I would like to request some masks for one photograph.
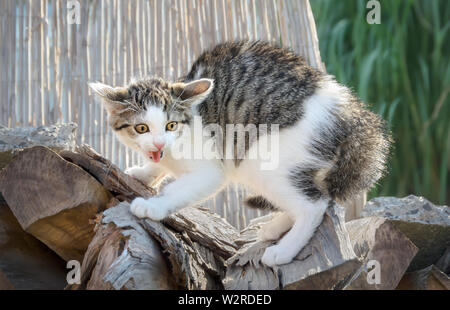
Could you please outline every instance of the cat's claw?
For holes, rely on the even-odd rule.
[[[167,209],[159,198],[153,198],[145,199],[140,197],[133,200],[130,207],[131,212],[136,216],[140,218],[149,218],[156,221],[159,221],[165,218],[168,214]]]
[[[267,247],[262,257],[261,262],[266,265],[272,267],[277,265],[281,265],[289,263],[293,260],[297,253],[293,253],[291,249],[278,245],[272,245],[274,246]]]

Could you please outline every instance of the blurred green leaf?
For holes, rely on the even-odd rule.
[[[337,80],[353,89],[373,110],[384,117],[392,131],[395,143],[389,163],[389,172],[369,195],[386,195],[401,196],[409,194],[423,195],[435,203],[449,204],[450,198],[450,110],[450,101],[446,92],[450,84],[450,0],[433,0],[381,1],[381,24],[367,24],[366,17],[368,11],[365,7],[366,1],[343,0],[339,1],[319,0],[310,0],[316,21],[322,58],[329,73],[336,76]]]

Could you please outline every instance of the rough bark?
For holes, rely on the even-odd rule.
[[[396,288],[402,277],[418,250],[416,246],[401,232],[394,225],[384,218],[378,217],[370,217],[347,222],[346,225],[355,253],[363,262],[362,266],[346,289],[364,289],[391,290]],[[368,267],[374,267],[367,264],[373,260],[378,261],[380,269],[380,282],[368,281]]]
[[[82,266],[82,285],[70,287],[74,289],[86,288],[91,289],[162,289],[173,288],[196,289],[218,289],[222,288],[220,280],[223,276],[225,268],[224,261],[234,253],[237,246],[233,241],[237,235],[237,231],[223,219],[207,210],[200,208],[186,208],[168,218],[165,224],[146,219],[141,220],[130,214],[128,202],[122,202],[118,206],[108,209],[97,226],[97,232],[85,256]]]
[[[76,152],[68,151],[59,152],[61,156],[68,161],[81,167],[86,171],[93,176],[108,190],[112,193],[120,200],[125,200],[130,201],[136,197],[144,197],[146,198],[154,195],[155,191],[136,179],[131,177],[123,172],[115,165],[105,158],[100,155],[88,145],[84,145],[76,147]]]
[[[45,147],[37,146],[22,151],[17,154],[7,167],[0,171],[0,190],[8,205],[23,229],[43,242],[65,260],[81,260],[93,235],[93,225],[90,221],[98,213],[104,210],[111,197],[110,193],[93,177],[81,168],[67,161],[51,150]]]
[[[126,209],[119,207],[113,207],[110,212],[105,212],[103,221],[98,223],[95,236],[90,244],[83,261],[81,271],[81,284],[70,286],[71,289],[171,289],[176,288],[174,284],[159,246],[145,231]],[[115,224],[113,218],[117,216],[119,224]]]
[[[273,243],[257,241],[256,235],[261,223],[271,218],[270,215],[252,222],[241,234],[241,238],[235,242],[241,247],[236,254],[227,261],[228,267],[226,276],[223,281],[226,289],[238,289],[242,290],[251,289],[341,289],[346,285],[354,273],[361,265],[352,248],[344,223],[343,209],[335,205],[327,209],[321,224],[310,241],[291,263],[271,268],[261,265],[260,260],[266,247]]]

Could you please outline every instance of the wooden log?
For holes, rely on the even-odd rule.
[[[172,289],[176,287],[171,279],[167,265],[159,247],[158,243],[154,241],[124,209],[122,209],[124,217],[119,220],[127,226],[117,226],[108,219],[111,214],[106,215],[105,221],[97,226],[96,230],[96,234],[89,246],[83,261],[81,271],[81,283],[77,285],[69,286],[70,289],[99,289],[103,290],[120,289]],[[113,216],[118,213],[111,212]],[[118,210],[116,207],[110,210]]]
[[[361,217],[361,213],[367,201],[367,193],[364,191],[359,194],[354,196],[352,199],[347,201],[342,204],[345,209],[345,218],[346,222],[347,222],[351,220],[357,219]]]
[[[163,289],[168,288],[208,289],[222,288],[220,279],[224,274],[224,261],[235,253],[237,247],[234,241],[238,235],[237,231],[222,218],[203,208],[186,208],[167,218],[163,224],[147,220],[140,220],[130,213],[128,203],[124,202],[119,205],[104,212],[104,217],[98,225],[96,234],[87,251],[82,264],[82,280],[80,285],[69,286],[73,289],[87,288],[92,289]],[[88,146],[77,147],[77,152],[62,152],[61,155],[66,159],[81,166],[90,173],[121,200],[129,201],[138,196],[148,197],[154,195],[155,191],[120,171],[117,167],[99,155]],[[165,255],[161,255],[161,247]]]
[[[14,287],[11,283],[3,273],[0,269],[0,290],[12,290],[16,289]]]
[[[355,272],[361,265],[353,250],[349,237],[344,224],[344,213],[342,208],[337,206],[330,206],[325,213],[323,221],[309,242],[291,263],[271,268],[261,265],[260,260],[266,247],[273,243],[258,241],[256,235],[261,223],[270,219],[271,215],[252,221],[248,228],[241,232],[241,238],[235,242],[241,246],[237,253],[227,261],[228,266],[226,276],[223,282],[226,289],[254,290],[263,289],[343,289]]]
[[[436,262],[435,266],[446,274],[449,275],[450,275],[450,247],[447,247],[446,251],[444,253],[440,259]]]
[[[171,288],[200,289],[343,289],[361,266],[361,262],[354,252],[344,222],[343,209],[337,206],[328,208],[321,224],[307,246],[301,251],[292,263],[272,268],[262,266],[259,262],[264,250],[271,242],[260,242],[255,239],[261,223],[270,219],[272,215],[260,218],[239,234],[236,229],[219,216],[201,207],[183,209],[160,222],[137,218],[129,212],[129,201],[138,196],[149,197],[155,194],[154,190],[126,175],[115,166],[87,146],[81,146],[76,152],[64,151],[59,155],[45,147],[34,147],[20,152],[0,174],[0,188],[22,228],[34,235],[65,259],[82,261],[81,283],[67,287],[74,289],[164,289]],[[57,232],[58,228],[63,228],[64,234]]]
[[[130,214],[128,202],[122,202],[117,206],[106,210],[102,219],[97,226],[97,232],[87,251],[82,264],[82,283],[77,286],[71,286],[72,289],[165,289],[169,288],[198,289],[223,289],[220,279],[225,275],[225,259],[233,254],[237,247],[233,240],[237,237],[237,231],[223,219],[202,208],[186,208],[177,213],[170,216],[164,223],[156,222],[147,219],[141,220]]]
[[[59,153],[63,158],[81,167],[93,176],[107,189],[119,199],[129,201],[129,202],[136,197],[143,197],[147,198],[152,196],[156,193],[154,189],[148,187],[138,180],[122,172],[117,166],[113,164],[107,159],[103,157],[94,150],[88,145],[76,146],[76,152],[68,151],[63,151]]]
[[[419,250],[408,268],[408,272],[420,270],[436,263],[450,245],[450,210],[448,206],[441,206],[435,205],[423,197],[419,197],[412,195],[403,198],[389,197],[379,197],[371,199],[366,205],[362,213],[362,217],[377,216],[388,219],[417,246]]]
[[[16,155],[9,165],[0,172],[0,190],[14,215],[23,229],[43,242],[65,260],[81,260],[94,234],[92,220],[96,214],[104,210],[112,196],[97,180],[81,168],[65,160],[47,147],[36,146],[22,151]]]
[[[0,289],[5,289],[10,286],[19,289],[63,289],[66,284],[66,273],[65,262],[47,247],[31,235],[24,231],[0,195],[0,266],[3,271],[3,275],[4,281],[0,280]]]
[[[178,232],[185,232],[192,240],[201,244],[220,256],[227,259],[235,253],[238,247],[235,241],[239,236],[238,231],[224,219],[215,213],[212,212],[208,209],[200,207],[182,209],[164,220],[165,224]]]
[[[379,217],[368,217],[347,222],[346,225],[355,253],[364,263],[351,282],[345,289],[357,290],[366,289],[391,290],[396,288],[409,265],[418,251],[418,249],[409,239],[390,222],[386,219]],[[371,261],[375,261],[379,269],[380,281],[368,281],[368,268],[375,267],[367,264]]]
[[[397,289],[402,290],[450,290],[450,279],[448,276],[433,265],[428,267],[421,270],[416,271],[405,274],[398,286]]]

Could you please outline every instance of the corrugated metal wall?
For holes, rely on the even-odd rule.
[[[0,70],[1,74],[0,95],[0,123],[9,127],[36,126],[61,122],[75,122],[79,125],[78,134],[79,143],[88,143],[99,152],[123,168],[139,163],[140,159],[116,141],[106,123],[105,113],[86,85],[88,81],[98,81],[113,85],[125,85],[132,76],[155,75],[171,80],[187,72],[195,59],[205,49],[223,41],[242,38],[273,41],[292,48],[306,57],[313,66],[323,69],[318,50],[318,45],[313,16],[307,0],[154,0],[85,0],[71,1],[49,0],[0,0]],[[240,207],[245,191],[236,185],[232,185],[207,204],[226,218],[239,229],[260,213]],[[80,10],[80,24],[69,24],[68,13],[75,12],[78,2]]]

